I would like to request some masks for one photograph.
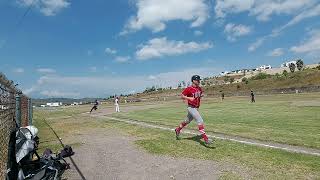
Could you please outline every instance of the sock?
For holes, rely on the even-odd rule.
[[[183,122],[179,125],[180,126],[175,129],[179,132],[180,132],[182,128],[186,126],[188,124],[185,122]]]
[[[206,134],[204,129],[204,125],[200,124],[202,125],[198,125],[199,133],[200,131],[202,138],[205,140],[203,141],[208,141],[208,138]]]

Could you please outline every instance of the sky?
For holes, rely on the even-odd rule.
[[[139,92],[153,85],[160,87],[177,86],[178,82],[183,80],[188,82],[193,74],[198,74],[204,77],[217,75],[221,72],[244,68],[254,68],[264,64],[279,67],[283,62],[300,58],[307,64],[320,62],[320,0],[178,0],[93,0],[87,1],[65,0],[0,0],[0,70],[10,79],[15,81],[25,94],[34,98],[61,97],[77,98],[88,97],[102,97]]]

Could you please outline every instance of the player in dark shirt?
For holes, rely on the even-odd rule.
[[[90,111],[90,114],[93,110],[97,110],[99,104],[98,100],[95,100],[94,105]]]
[[[254,103],[255,101],[255,96],[252,90],[251,93],[251,103]]]

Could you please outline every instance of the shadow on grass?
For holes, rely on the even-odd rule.
[[[186,140],[191,140],[197,142],[203,146],[210,149],[215,149],[216,147],[215,148],[214,143],[210,145],[208,145],[203,141],[201,141],[202,137],[200,135],[196,135],[196,136],[184,138],[181,139]]]

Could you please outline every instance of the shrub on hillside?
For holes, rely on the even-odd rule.
[[[230,84],[231,83],[233,83],[235,79],[232,77],[229,79]]]
[[[229,76],[225,76],[224,78],[224,82],[229,82],[230,78]]]
[[[264,73],[260,73],[250,78],[253,80],[259,80],[266,79],[271,77],[271,75]]]
[[[288,75],[288,74],[287,70],[284,70],[282,74],[283,74],[283,76],[287,77]]]
[[[242,77],[242,82],[245,82],[245,84],[248,84],[249,81],[248,80],[245,76],[243,79]]]

